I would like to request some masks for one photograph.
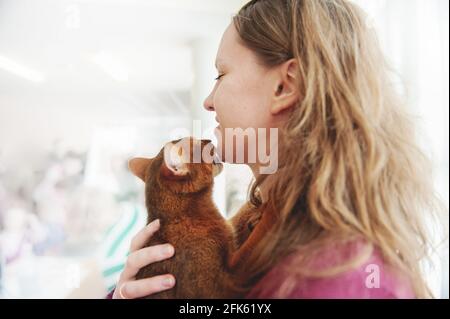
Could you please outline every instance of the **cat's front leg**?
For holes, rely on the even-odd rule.
[[[238,269],[245,265],[246,261],[251,254],[254,250],[254,248],[264,236],[266,236],[274,225],[276,221],[277,217],[275,213],[271,210],[266,207],[261,207],[260,209],[259,218],[254,220],[255,221],[255,225],[253,230],[248,232],[249,235],[232,255],[229,261],[229,265],[230,269]],[[247,226],[249,221],[247,220]]]
[[[255,207],[251,204],[247,202],[240,209],[229,221],[233,228],[235,236],[236,242],[236,246],[239,247],[246,241],[250,234],[261,219],[262,214],[261,210]]]

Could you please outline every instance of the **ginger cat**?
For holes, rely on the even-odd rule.
[[[129,163],[130,170],[145,182],[146,205],[148,213],[148,222],[160,218],[161,228],[151,239],[147,244],[148,246],[170,242],[175,248],[175,255],[170,259],[147,266],[138,273],[137,279],[169,273],[173,274],[177,280],[175,287],[170,290],[152,295],[147,297],[152,299],[169,298],[235,298],[233,276],[228,266],[230,256],[235,249],[235,245],[233,229],[230,223],[222,217],[212,200],[213,178],[222,171],[222,163],[206,162],[201,158],[201,163],[193,163],[195,147],[211,157],[215,154],[211,141],[201,141],[190,138],[168,143],[154,159],[134,158]]]
[[[209,140],[196,140],[191,137],[166,144],[156,157],[151,159],[137,158],[130,160],[129,167],[134,174],[145,182],[146,205],[148,214],[148,223],[159,218],[161,223],[161,229],[148,241],[147,246],[170,243],[175,247],[175,255],[170,259],[155,263],[141,269],[136,278],[140,279],[168,273],[174,274],[176,282],[175,288],[146,297],[150,299],[180,298],[185,299],[222,298],[237,298],[245,296],[245,292],[239,284],[240,278],[236,270],[259,239],[266,234],[272,222],[271,214],[263,214],[247,202],[229,222],[223,218],[213,202],[212,193],[214,179],[222,170],[222,164],[212,159],[216,151]],[[196,146],[199,153],[211,158],[205,162],[203,156],[194,163]]]

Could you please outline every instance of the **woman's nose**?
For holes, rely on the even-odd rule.
[[[212,92],[205,100],[203,105],[206,110],[208,111],[212,111],[216,110],[214,108],[212,94]]]

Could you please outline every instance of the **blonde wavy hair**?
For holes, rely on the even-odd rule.
[[[421,272],[420,262],[429,254],[430,247],[424,220],[432,215],[439,203],[433,191],[428,161],[415,144],[413,125],[390,80],[391,70],[383,57],[375,32],[368,26],[366,14],[353,3],[343,0],[253,0],[246,4],[232,20],[244,45],[254,51],[266,66],[276,66],[290,59],[297,59],[301,96],[280,136],[280,160],[283,164],[270,188],[268,204],[279,216],[271,232],[258,244],[245,267],[250,280],[259,278],[284,256],[300,250],[290,274],[297,276],[330,276],[361,264],[370,256],[374,248],[379,250],[385,263],[407,276],[417,297],[432,297]],[[357,238],[363,238],[367,248],[346,262],[326,269],[313,270],[308,263],[330,244],[347,243]],[[260,184],[268,177],[261,174],[250,188],[250,201],[256,206],[262,205],[258,192]],[[289,285],[282,285],[281,296]]]

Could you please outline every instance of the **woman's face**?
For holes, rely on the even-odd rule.
[[[218,140],[218,149],[225,149],[224,141],[225,129],[254,129],[256,134],[258,128],[268,129],[280,127],[285,117],[272,114],[271,109],[272,99],[278,88],[277,79],[280,71],[276,68],[270,68],[261,64],[255,53],[240,43],[237,31],[232,23],[225,31],[217,54],[216,63],[219,78],[212,91],[205,101],[204,106],[206,110],[216,112],[216,119],[219,124],[216,133]],[[247,139],[245,145],[245,163],[247,163],[247,152],[249,147],[256,147],[256,154],[258,154],[258,141],[253,142]],[[232,149],[236,152],[235,142]],[[222,151],[222,160],[226,160]]]

